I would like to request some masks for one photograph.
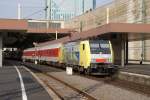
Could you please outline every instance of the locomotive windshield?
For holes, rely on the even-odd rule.
[[[90,41],[90,45],[91,53],[94,54],[110,54],[111,53],[110,50],[110,45],[108,40],[96,40],[98,41],[94,40],[96,41]]]

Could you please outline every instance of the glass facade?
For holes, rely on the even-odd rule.
[[[93,9],[95,9],[96,4],[96,0],[46,0],[46,8],[47,6],[46,13],[46,17],[47,19],[56,20],[68,20],[74,17],[75,16],[81,15],[82,14],[88,10]]]
[[[85,12],[96,8],[96,0],[74,0],[75,8],[75,15],[78,15],[76,16],[83,14]]]
[[[61,4],[60,0],[47,0],[46,5],[47,6],[46,15],[47,19],[56,20],[67,20],[72,18],[76,15],[75,14],[74,12],[70,10],[65,10],[62,6],[61,8]]]

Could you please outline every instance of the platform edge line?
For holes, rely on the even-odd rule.
[[[47,92],[49,95],[51,97],[55,100],[60,100],[58,96],[51,90],[48,88],[47,87],[41,79],[37,77],[38,76],[34,74],[30,69],[23,66],[22,67],[32,75],[41,85]]]
[[[27,97],[24,84],[23,81],[21,74],[18,68],[16,67],[18,66],[14,66],[18,74],[20,81],[22,93],[22,100],[27,100]]]

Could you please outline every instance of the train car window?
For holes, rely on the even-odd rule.
[[[83,51],[85,48],[85,44],[83,44]]]
[[[109,48],[110,47],[109,44],[100,44],[100,47],[106,49],[104,48]]]

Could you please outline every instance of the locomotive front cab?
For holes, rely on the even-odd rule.
[[[90,40],[89,42],[90,46],[91,60],[90,68],[90,72],[93,74],[103,74],[101,75],[105,74],[103,75],[109,74],[114,72],[114,67],[112,63],[113,63],[113,54],[111,44],[109,40]]]

